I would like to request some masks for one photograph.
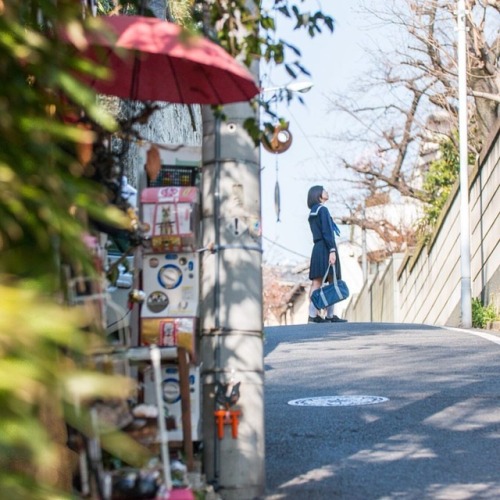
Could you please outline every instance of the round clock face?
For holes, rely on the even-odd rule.
[[[180,268],[175,265],[171,264],[167,264],[160,269],[158,273],[158,278],[159,282],[164,288],[169,289],[173,289],[180,285],[182,278],[182,272]]]
[[[153,291],[147,298],[146,303],[147,307],[150,311],[154,313],[158,313],[162,311],[168,307],[169,302],[168,298],[164,292],[158,291]]]
[[[178,380],[171,378],[163,380],[162,385],[163,398],[167,403],[171,404],[175,403],[180,400],[180,385]]]

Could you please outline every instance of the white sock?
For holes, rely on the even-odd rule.
[[[334,305],[330,305],[332,306],[328,306],[326,310],[326,315],[328,318],[332,318],[334,315]]]
[[[318,311],[317,310],[312,302],[310,302],[309,309],[309,316],[314,318],[315,317],[318,315]]]

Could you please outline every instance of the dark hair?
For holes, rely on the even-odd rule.
[[[307,202],[309,208],[311,208],[316,204],[320,203],[321,201],[321,197],[324,190],[323,186],[321,186],[317,185],[310,188],[308,193]]]

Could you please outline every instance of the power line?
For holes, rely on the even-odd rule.
[[[309,257],[294,251],[282,245],[281,245],[275,241],[271,240],[271,239],[266,237],[262,235],[262,238],[275,246],[276,246],[290,253],[306,259],[309,259]]]
[[[302,133],[304,138],[307,142],[312,150],[315,154],[317,159],[318,159],[325,170],[325,172],[329,177],[330,173],[328,166],[322,157],[315,148],[309,137],[301,126],[299,121],[297,119],[292,112],[290,108],[288,108],[288,110],[298,128]]]

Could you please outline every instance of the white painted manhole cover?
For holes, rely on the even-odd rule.
[[[321,407],[338,406],[348,406],[369,405],[376,404],[388,401],[388,398],[377,396],[358,395],[350,396],[329,396],[305,398],[289,401],[288,404],[294,406],[317,406]]]

